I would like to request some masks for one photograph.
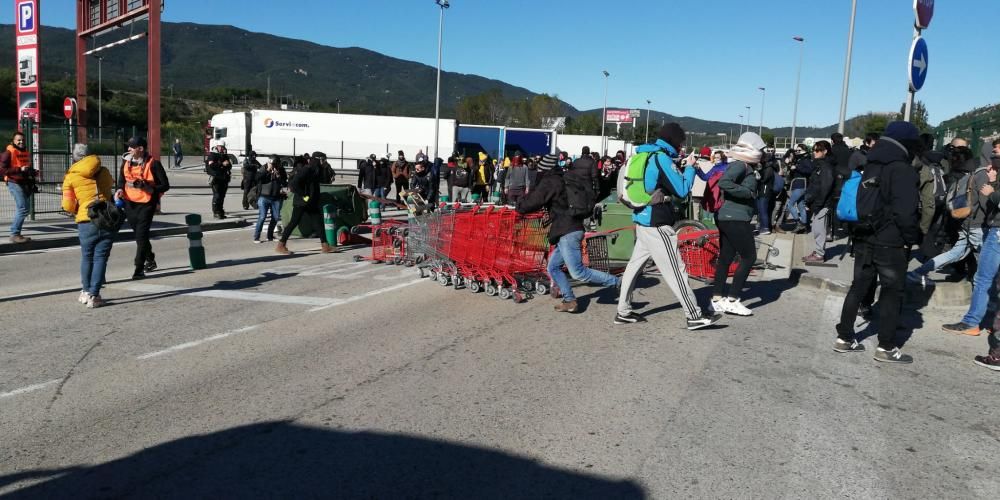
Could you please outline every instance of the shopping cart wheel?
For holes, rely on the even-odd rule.
[[[488,296],[496,296],[498,292],[497,288],[494,284],[490,283],[486,285],[486,289],[485,291]]]
[[[426,278],[427,276],[427,274],[424,268],[418,268],[418,271],[420,278]]]
[[[521,303],[526,302],[527,298],[526,296],[518,291],[514,291],[513,294],[513,299],[515,303]]]
[[[363,257],[359,255],[355,255],[353,258],[355,262],[360,262],[365,259]]]
[[[477,281],[474,280],[469,282],[469,290],[473,293],[477,293],[481,291],[482,287],[481,283]]]
[[[541,281],[537,281],[539,282],[536,282],[534,287],[536,292],[540,295],[544,295],[548,293],[549,289],[547,285],[543,282]]]
[[[442,286],[448,286],[450,281],[448,275],[442,273],[438,275],[437,280]]]
[[[502,299],[506,300],[512,298],[513,294],[512,290],[509,288],[503,287],[505,288],[500,288],[499,293],[499,297]]]
[[[768,254],[772,257],[777,257],[780,253],[779,249],[773,246],[768,249]]]

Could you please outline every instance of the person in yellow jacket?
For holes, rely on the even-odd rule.
[[[81,275],[82,289],[78,300],[89,308],[96,308],[105,304],[99,293],[105,281],[106,268],[115,233],[97,228],[88,215],[88,209],[91,204],[98,201],[113,203],[113,179],[108,169],[102,166],[99,158],[95,155],[90,155],[86,144],[76,144],[73,151],[73,163],[65,177],[62,189],[62,208],[67,212],[74,214],[78,227],[81,252]]]

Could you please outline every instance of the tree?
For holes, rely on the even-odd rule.
[[[929,131],[931,128],[928,123],[928,116],[925,104],[921,101],[915,101],[911,113],[911,118],[910,122],[921,132]],[[896,116],[896,120],[904,120],[905,104],[904,102],[901,106],[900,111]]]
[[[889,122],[889,115],[869,113],[862,120],[862,129],[864,134],[873,133],[878,134],[882,134]]]

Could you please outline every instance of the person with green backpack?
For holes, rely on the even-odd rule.
[[[622,277],[615,324],[629,324],[647,321],[632,310],[632,293],[638,276],[645,267],[649,259],[653,259],[662,274],[663,279],[682,305],[686,316],[688,330],[695,330],[715,324],[722,316],[718,314],[704,315],[690,286],[686,269],[677,249],[678,237],[672,226],[677,218],[670,199],[687,197],[693,184],[696,158],[694,154],[686,158],[682,172],[673,164],[686,139],[685,131],[676,123],[667,123],[659,130],[658,137],[654,143],[640,146],[626,167],[619,173],[618,191],[620,202],[633,209],[636,237],[633,252]]]

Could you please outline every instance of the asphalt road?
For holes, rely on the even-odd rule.
[[[726,318],[724,327],[691,333],[681,328],[684,317],[666,288],[650,276],[642,281],[647,324],[615,327],[611,292],[581,287],[582,314],[556,315],[547,296],[521,304],[447,288],[418,278],[412,269],[352,262],[352,253],[318,255],[318,241],[292,240],[293,257],[277,257],[268,245],[251,245],[248,229],[206,234],[209,270],[188,271],[185,238],[167,238],[153,242],[161,270],[140,282],[130,282],[132,244],[114,246],[107,308],[88,310],[78,303],[77,248],[0,257],[0,494],[29,498],[179,497],[183,498],[312,497],[363,498],[403,497],[720,498],[993,498],[1000,487],[997,375],[972,364],[971,356],[985,350],[986,339],[945,336],[936,327],[961,312],[933,311],[907,315],[908,326],[917,328],[905,347],[917,360],[910,366],[880,366],[868,354],[836,355],[830,347],[841,299],[778,283],[752,283],[747,302],[757,314],[749,319]]]

